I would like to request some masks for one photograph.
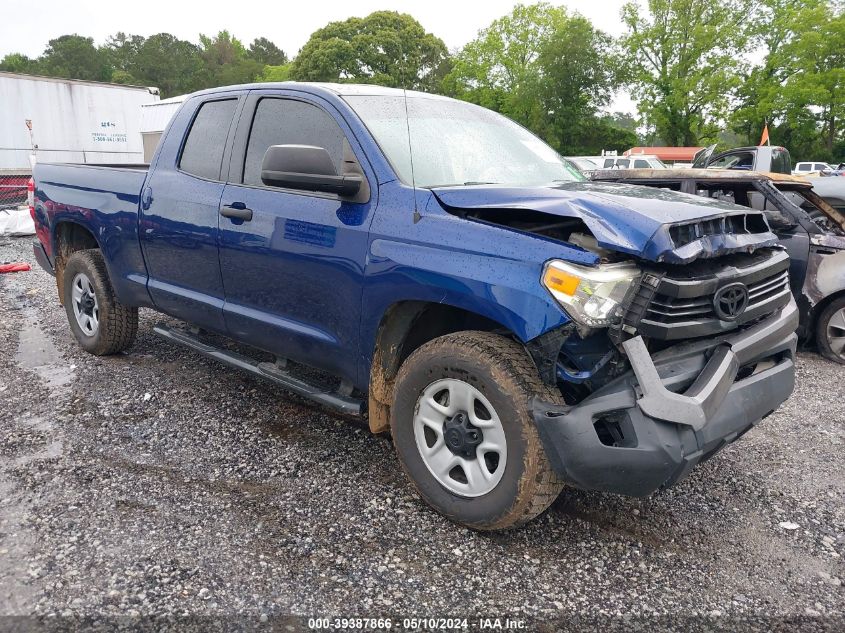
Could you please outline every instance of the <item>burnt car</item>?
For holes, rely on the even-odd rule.
[[[790,256],[789,278],[792,291],[800,310],[799,338],[806,344],[815,343],[819,352],[831,360],[845,365],[845,215],[822,198],[813,190],[813,183],[801,177],[780,173],[712,169],[624,170],[599,170],[591,175],[592,180],[642,185],[727,201],[764,212],[769,224]],[[691,320],[706,318],[708,311],[718,310],[719,306],[699,306],[698,312],[676,317]],[[765,288],[749,288],[748,295],[766,292]],[[703,225],[695,225],[694,231],[707,230]],[[745,228],[737,226],[732,229],[740,233]]]

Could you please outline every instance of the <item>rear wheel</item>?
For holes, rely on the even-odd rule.
[[[138,324],[138,308],[125,306],[118,301],[114,294],[100,250],[92,249],[74,252],[64,267],[63,276],[64,304],[71,329],[80,346],[93,355],[108,355],[117,353],[131,346],[136,336]]]
[[[537,394],[547,401],[562,402],[559,392],[541,382],[534,364],[523,347],[508,338],[485,332],[461,332],[438,338],[420,347],[403,363],[396,380],[394,405],[391,409],[391,429],[394,442],[402,466],[422,497],[437,510],[454,521],[476,529],[502,529],[526,522],[538,515],[556,498],[562,487],[547,460],[531,415],[530,401]]]
[[[816,332],[817,346],[820,353],[827,358],[845,365],[845,297],[841,297],[831,302],[821,313],[817,322]]]

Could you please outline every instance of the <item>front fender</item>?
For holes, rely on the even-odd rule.
[[[415,217],[413,213],[413,191],[400,186],[380,197],[380,206],[371,227],[364,289],[360,347],[364,366],[369,367],[380,319],[392,305],[405,301],[419,301],[445,304],[482,316],[499,324],[523,343],[570,321],[568,317],[541,284],[543,265],[548,259],[558,258],[589,265],[597,259],[594,254],[550,239],[456,216],[446,212],[434,200],[422,200],[426,212]]]

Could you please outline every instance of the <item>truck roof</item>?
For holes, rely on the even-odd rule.
[[[699,169],[672,168],[668,169],[620,169],[600,170],[592,173],[592,180],[665,180],[669,179],[698,180],[731,180],[736,181],[749,180],[767,180],[777,183],[811,187],[812,183],[802,176],[795,176],[783,173],[720,169]]]
[[[394,88],[371,84],[284,81],[286,82],[277,82],[255,83],[225,86],[207,89],[193,93],[188,96],[211,94],[236,90],[267,89],[295,89],[315,94],[328,93],[339,96],[401,96],[405,94],[421,97],[442,99],[447,100],[449,97],[411,90],[406,91],[400,88]]]

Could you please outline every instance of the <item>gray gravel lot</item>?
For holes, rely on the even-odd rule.
[[[720,629],[764,628],[793,618],[791,626],[836,630],[845,615],[845,380],[845,369],[808,352],[800,354],[798,386],[793,398],[769,419],[672,489],[642,500],[569,490],[539,519],[517,531],[482,535],[451,524],[423,505],[403,478],[388,437],[372,437],[360,423],[332,415],[269,385],[159,340],[151,331],[162,316],[143,310],[137,343],[129,353],[105,359],[87,355],[74,344],[51,278],[36,267],[28,239],[0,239],[0,261],[31,261],[33,272],[0,275],[0,615],[87,616],[245,615],[254,618],[288,615],[477,616],[525,618],[530,628],[551,630],[575,617],[626,614],[679,629],[704,620]]]

